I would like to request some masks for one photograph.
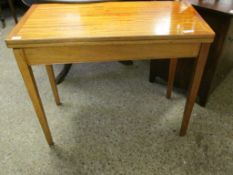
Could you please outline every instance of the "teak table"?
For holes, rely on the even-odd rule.
[[[210,46],[215,34],[189,3],[183,2],[153,2],[113,2],[86,4],[47,4],[33,5],[28,11],[9,35],[6,40],[7,46],[13,49],[18,66],[20,70],[38,118],[46,138],[49,145],[53,145],[53,140],[51,134],[43,107],[31,67],[32,65],[46,65],[48,75],[52,88],[56,103],[60,104],[57,88],[55,82],[52,64],[61,64],[85,62],[93,62],[123,60],[132,60],[192,57],[196,57],[196,64],[184,112],[180,135],[184,136],[186,133],[205,64]]]

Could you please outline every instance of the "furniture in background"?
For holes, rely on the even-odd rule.
[[[180,137],[186,134],[192,111],[195,101],[209,50],[210,44],[213,40],[215,35],[211,28],[201,19],[193,7],[188,4],[181,2],[151,2],[117,2],[84,4],[80,5],[60,4],[40,4],[32,6],[16,27],[12,31],[6,39],[7,46],[13,49],[18,66],[20,70],[38,118],[45,135],[48,144],[52,145],[53,141],[44,110],[35,80],[31,66],[36,65],[46,65],[46,67],[52,88],[56,103],[60,104],[59,98],[52,67],[53,64],[65,64],[83,62],[89,62],[125,60],[139,60],[151,58],[155,59],[178,58],[183,57],[187,59],[195,57],[196,64],[185,107],[180,132]],[[66,33],[59,29],[63,28]],[[95,19],[98,13],[98,20]]]
[[[18,22],[16,14],[14,5],[12,1],[13,0],[7,0],[7,2],[9,6],[10,10],[16,24]],[[1,1],[3,2],[0,2],[0,18],[2,25],[3,29],[5,26],[5,21],[2,8],[2,3],[5,1]]]
[[[3,15],[1,4],[0,5],[0,18],[2,25],[3,29],[5,26],[5,21]]]
[[[233,62],[232,53],[228,52],[228,55],[223,55],[224,49],[230,50],[232,46],[228,43],[233,41],[233,19],[233,0],[214,0],[210,1],[200,0],[187,0],[193,4],[195,8],[211,27],[215,31],[216,35],[214,42],[211,47],[210,50],[205,70],[203,76],[198,95],[198,102],[201,106],[205,106],[207,102],[208,97],[213,91],[224,79],[228,73],[233,67]],[[190,78],[192,74],[192,69],[190,68],[194,66],[194,60],[180,59],[177,66],[175,81],[174,85],[179,88],[187,89],[189,84]],[[168,76],[169,62],[166,60],[152,60],[150,66],[150,81],[154,82],[156,76],[163,78],[166,82]],[[229,44],[225,44],[225,49],[224,46],[224,42]],[[232,26],[230,24],[232,20]]]

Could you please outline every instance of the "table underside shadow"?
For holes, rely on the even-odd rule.
[[[68,74],[72,66],[72,64],[64,64],[63,68],[59,74],[57,75],[56,80],[56,84],[59,84],[63,82]],[[127,66],[132,65],[133,65],[133,61],[129,60],[130,61],[119,61],[119,63],[120,63]]]

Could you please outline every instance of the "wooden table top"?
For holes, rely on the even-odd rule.
[[[122,41],[149,40],[205,40],[205,42],[212,42],[214,37],[214,33],[212,30],[189,3],[183,2],[173,2],[165,1],[161,2],[151,1],[146,2],[113,2],[82,4],[41,4],[33,5],[28,11],[9,35],[6,40],[8,47],[31,47],[35,44],[47,44],[85,42]]]

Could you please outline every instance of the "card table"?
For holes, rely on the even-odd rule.
[[[46,4],[36,4],[31,7],[11,32],[6,39],[6,43],[8,47],[13,49],[14,55],[25,84],[46,139],[49,145],[53,145],[53,141],[36,83],[31,67],[35,65],[45,65],[56,102],[59,106],[60,101],[54,77],[52,65],[59,64],[111,61],[134,60],[177,58],[190,58],[195,57],[196,63],[184,111],[180,132],[180,136],[184,136],[186,133],[202,76],[210,46],[213,41],[215,34],[212,30],[189,3],[185,1],[180,2],[162,1],[134,2],[111,2],[84,4],[64,4],[60,3]]]

